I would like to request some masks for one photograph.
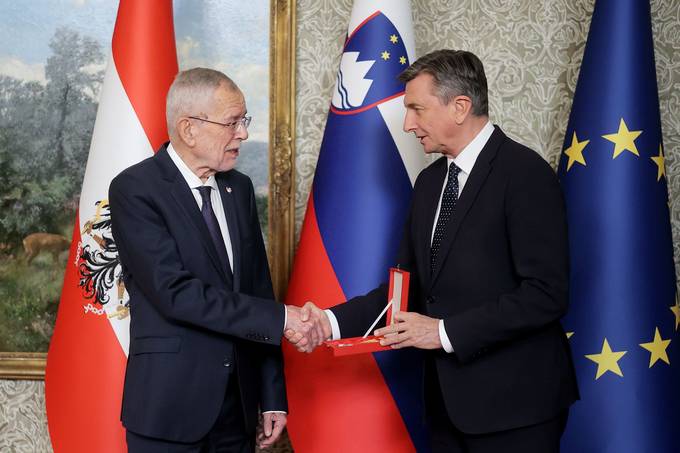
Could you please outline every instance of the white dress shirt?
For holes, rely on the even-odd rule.
[[[447,169],[449,164],[453,161],[461,170],[458,175],[459,189],[459,198],[462,193],[465,185],[477,159],[482,150],[490,138],[494,130],[492,123],[489,120],[486,124],[475,137],[459,154],[456,158],[447,158]],[[454,350],[445,328],[443,320],[439,320],[438,328],[439,332],[440,340],[445,351],[449,353],[454,352]],[[332,330],[332,338],[337,339],[342,338],[336,316],[329,310],[325,310],[330,322]],[[448,179],[448,171],[443,182],[438,204],[434,219],[431,235],[431,242],[434,235],[434,232],[441,207],[442,198]]]
[[[167,148],[169,156],[175,164],[190,188],[199,209],[200,211],[202,207],[202,198],[198,189],[200,186],[207,186],[211,187],[210,196],[213,211],[217,219],[221,233],[225,243],[230,266],[233,272],[233,250],[223,205],[217,184],[214,176],[210,176],[205,183],[194,173],[189,168],[173,148],[172,144],[169,144]]]

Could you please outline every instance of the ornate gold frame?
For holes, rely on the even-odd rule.
[[[270,49],[270,174],[269,231],[269,257],[274,288],[277,300],[283,300],[291,270],[294,247],[294,230],[295,186],[294,182],[295,142],[295,70],[296,20],[294,0],[271,0]]]
[[[41,353],[0,352],[0,379],[7,379],[39,380],[44,379],[45,366],[46,362],[46,353]]]
[[[294,178],[295,113],[295,2],[291,0],[271,0],[270,7],[270,193],[269,216],[269,256],[275,292],[279,301],[284,297],[291,268],[294,243],[294,197],[295,193]],[[0,352],[0,379],[14,379],[39,380],[44,379],[46,353],[30,353]]]

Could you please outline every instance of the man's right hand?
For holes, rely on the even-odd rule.
[[[288,316],[288,320],[284,334],[287,340],[297,348],[301,352],[311,352],[324,341],[332,336],[332,331],[330,322],[325,312],[321,309],[311,302],[307,302],[302,308],[291,306],[286,306]]]

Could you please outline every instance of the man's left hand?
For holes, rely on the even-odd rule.
[[[262,414],[263,418],[263,427],[262,432],[259,433],[257,437],[258,446],[261,450],[267,448],[273,445],[279,438],[287,422],[287,414],[279,412],[268,412]]]
[[[395,322],[389,326],[375,330],[375,335],[385,337],[380,340],[380,344],[384,346],[389,345],[394,349],[398,349],[406,347],[414,347],[422,349],[437,349],[442,348],[439,332],[439,319],[432,318],[413,312],[399,312],[394,315]]]

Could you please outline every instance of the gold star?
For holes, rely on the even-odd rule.
[[[617,133],[604,135],[602,137],[614,143],[615,143],[615,149],[613,155],[613,159],[619,156],[623,151],[627,150],[638,156],[639,154],[634,141],[643,131],[629,131],[622,117],[621,119],[619,128]]]
[[[602,351],[598,354],[585,355],[585,357],[598,364],[596,376],[596,380],[600,378],[605,372],[610,371],[622,377],[624,376],[617,362],[628,352],[626,351],[622,351],[616,352],[612,351],[606,338],[605,337],[603,344]]]
[[[572,331],[568,332],[566,332],[566,336],[568,340],[569,339],[574,335],[574,332]]]
[[[402,55],[399,59],[400,64],[405,65],[407,61],[405,57],[403,56]]]
[[[654,339],[652,342],[644,343],[640,344],[641,347],[651,352],[650,358],[649,369],[660,359],[666,363],[670,365],[670,364],[666,350],[670,344],[671,340],[664,340],[660,337],[658,326],[655,330]]]
[[[676,301],[675,305],[669,307],[675,316],[675,329],[677,332],[679,325],[680,327],[680,302],[676,294]]]
[[[577,138],[576,132],[574,130],[571,144],[564,152],[568,157],[567,172],[575,162],[577,162],[585,166],[586,166],[586,162],[582,154],[584,149],[589,142],[589,140],[586,140],[579,142]]]
[[[390,58],[390,53],[386,51],[383,51],[381,54],[381,58],[386,61],[387,60]]]
[[[659,146],[659,155],[657,156],[650,157],[651,160],[658,166],[657,181],[659,181],[663,175],[664,177],[665,175],[665,160],[661,144]]]
[[[390,40],[393,44],[397,44],[398,42],[398,38],[395,34],[391,35],[389,39],[390,39]]]

